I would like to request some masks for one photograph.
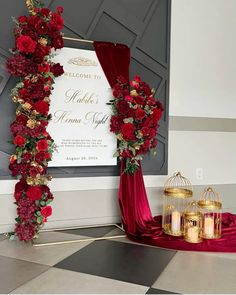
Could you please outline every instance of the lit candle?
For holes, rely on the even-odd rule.
[[[196,226],[192,226],[194,227],[189,227],[187,231],[187,236],[189,241],[194,242],[198,242],[199,238],[199,236],[198,227]]]
[[[171,220],[171,228],[172,232],[179,232],[180,230],[181,219],[181,215],[179,211],[178,213],[177,209],[176,211],[173,211],[171,217],[172,217]]]
[[[206,237],[213,237],[214,235],[214,219],[211,217],[205,217],[204,220],[204,233]]]

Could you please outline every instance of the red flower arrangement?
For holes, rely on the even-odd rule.
[[[126,173],[134,174],[139,167],[139,162],[146,153],[155,148],[157,144],[156,135],[157,135],[158,123],[162,115],[163,109],[162,105],[159,101],[154,99],[154,90],[146,83],[141,80],[139,76],[137,76],[130,83],[122,77],[118,77],[117,83],[114,87],[113,92],[114,100],[111,102],[114,114],[111,118],[110,127],[110,131],[116,134],[119,143],[115,155],[121,159],[125,160],[126,165],[125,170]]]
[[[37,233],[47,219],[52,213],[52,209],[49,203],[53,200],[53,196],[47,184],[51,178],[47,173],[47,169],[48,163],[51,159],[54,148],[54,144],[53,140],[47,132],[46,128],[50,119],[49,109],[50,101],[49,97],[53,88],[54,79],[64,73],[63,68],[60,64],[51,62],[50,56],[52,49],[58,49],[63,47],[63,42],[62,35],[60,31],[63,27],[64,21],[61,15],[63,11],[62,7],[58,7],[56,12],[52,12],[47,8],[36,7],[30,16],[20,16],[16,22],[17,24],[14,30],[16,41],[16,46],[12,50],[13,56],[7,60],[6,67],[9,73],[20,78],[20,80],[12,90],[11,95],[13,100],[17,105],[15,121],[11,125],[11,132],[14,138],[13,143],[15,146],[15,153],[11,155],[9,168],[13,176],[17,176],[20,180],[16,183],[14,196],[17,207],[17,213],[15,233],[21,241],[30,241],[37,237]]]

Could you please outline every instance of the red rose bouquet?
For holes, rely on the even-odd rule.
[[[60,31],[63,27],[64,21],[61,15],[63,11],[62,7],[58,7],[56,12],[51,11],[47,8],[35,7],[30,16],[20,16],[16,22],[16,27],[14,31],[16,41],[15,46],[12,50],[13,56],[8,59],[6,67],[10,74],[20,77],[19,81],[11,92],[12,99],[17,105],[15,121],[11,125],[11,132],[13,136],[13,143],[15,146],[15,153],[11,155],[9,168],[13,176],[17,176],[20,180],[15,187],[15,199],[17,207],[16,229],[15,230],[16,234],[20,240],[29,241],[36,237],[39,230],[47,219],[52,213],[52,209],[48,204],[54,199],[46,182],[52,178],[47,173],[48,160],[50,161],[55,147],[53,140],[47,132],[46,128],[50,119],[49,109],[50,103],[50,96],[55,78],[63,74],[63,67],[58,63],[53,63],[51,59],[51,51],[58,49],[63,47],[63,42],[62,35]],[[36,0],[33,4],[37,4]]]
[[[110,127],[110,131],[115,133],[118,140],[118,146],[115,155],[121,159],[124,159],[126,163],[125,170],[126,173],[134,174],[139,167],[139,162],[146,153],[155,148],[157,144],[156,135],[157,135],[158,123],[162,115],[163,108],[161,103],[153,97],[154,91],[149,85],[142,81],[138,75],[129,83],[122,77],[118,77],[117,83],[114,87],[113,92],[114,100],[111,101],[114,115],[111,118]]]

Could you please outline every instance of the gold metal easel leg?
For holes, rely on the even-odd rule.
[[[50,246],[57,245],[70,244],[74,243],[87,242],[103,240],[121,238],[126,237],[126,235],[116,235],[114,236],[107,236],[96,238],[89,238],[73,240],[64,241],[56,242],[41,243],[37,243],[33,242],[33,246],[36,247]],[[103,227],[114,226],[118,228],[124,232],[124,229],[117,224],[107,224],[105,225],[97,225],[89,226],[75,227],[65,228],[61,228],[46,230],[42,230],[39,232],[61,231],[72,229],[82,229],[86,228]]]

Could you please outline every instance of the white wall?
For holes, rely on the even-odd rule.
[[[224,118],[236,118],[236,61],[235,57],[236,49],[236,18],[235,14],[236,8],[236,0],[172,0],[171,51],[170,110],[170,115],[177,116],[209,117]]]
[[[235,56],[236,50],[236,25],[235,20],[236,0],[172,0],[171,51],[170,90],[170,116],[191,117],[197,117],[236,118],[236,61]],[[236,132],[213,132],[207,131],[207,126],[205,131],[169,130],[169,175],[176,171],[182,171],[185,176],[189,177],[195,186],[196,196],[206,186],[210,184],[215,186],[222,196],[224,210],[236,212],[236,199],[235,195],[236,187]],[[119,185],[118,177],[55,179],[51,182],[51,187],[56,196],[53,203],[54,215],[49,220],[47,227],[53,227],[115,222],[119,220],[119,211],[117,203],[117,189]],[[13,202],[14,181],[0,181],[0,232],[8,231],[13,229],[15,210]],[[167,176],[145,176],[145,182],[152,210],[154,214],[162,212],[160,198],[162,188]],[[199,181],[196,177],[196,168],[203,168],[203,179]]]

